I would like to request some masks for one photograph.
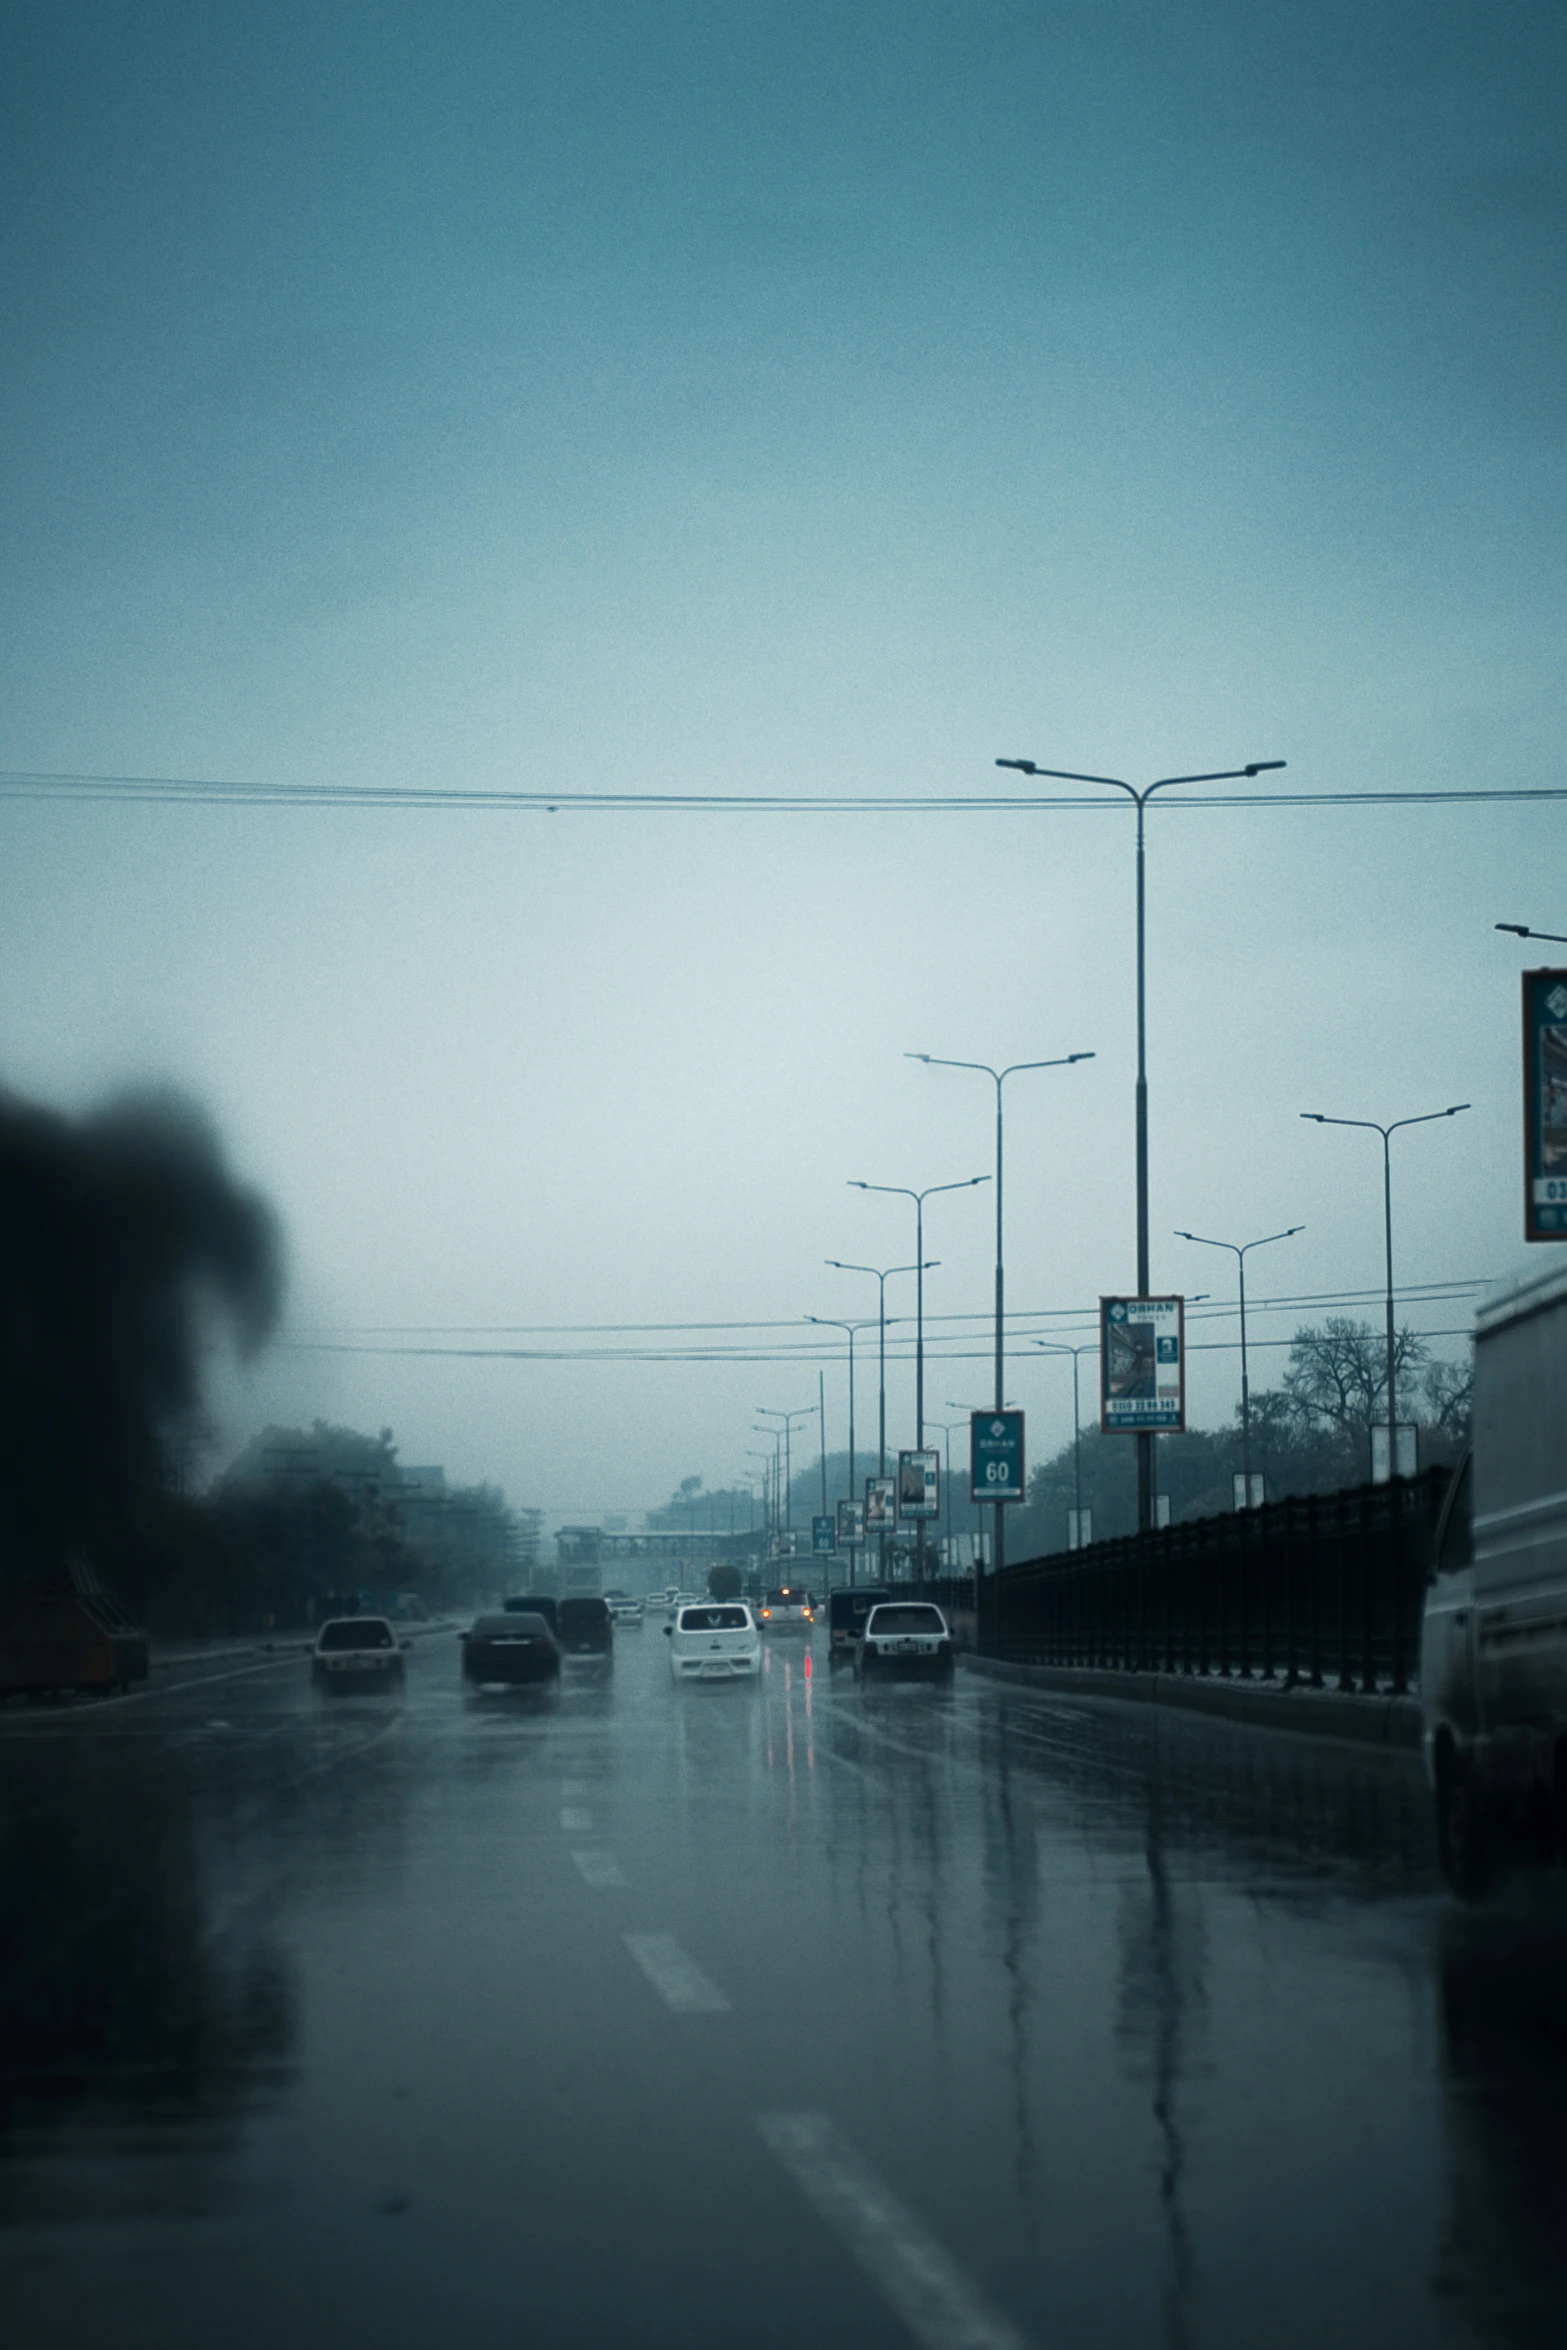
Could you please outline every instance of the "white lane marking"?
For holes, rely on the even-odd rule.
[[[593,1823],[591,1813],[583,1807],[569,1805],[562,1808],[560,1815],[561,1830],[568,1833],[591,1833]]]
[[[990,2304],[939,2243],[868,2168],[827,2115],[817,2112],[763,2114],[756,2119],[759,2133],[807,2199],[877,2285],[922,2350],[1028,2350],[1027,2338]]]
[[[574,1850],[572,1856],[575,1866],[586,1884],[597,1888],[624,1887],[626,1880],[619,1863],[611,1853],[597,1850]]]
[[[728,2012],[732,2003],[670,1934],[626,1933],[623,1938],[631,1956],[674,2013],[709,2013]]]

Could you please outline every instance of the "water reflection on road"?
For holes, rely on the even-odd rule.
[[[996,2320],[1038,2345],[1544,2343],[1567,2330],[1560,2224],[1567,2181],[1567,1916],[1553,1884],[1515,1888],[1491,1915],[1459,1915],[1433,1881],[1423,1789],[1404,1761],[973,1681],[861,1689],[805,1638],[774,1639],[759,1685],[673,1688],[654,1626],[620,1635],[613,1665],[569,1662],[558,1691],[464,1695],[450,1637],[420,1644],[404,1695],[316,1697],[299,1658],[266,1659],[108,1706],[0,1712],[0,2277],[10,2342],[121,2343],[341,2342],[502,2341],[893,2344],[911,2338],[889,2274],[768,2149],[830,2129]]]

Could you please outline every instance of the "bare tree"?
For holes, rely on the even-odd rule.
[[[1386,1409],[1386,1353],[1384,1333],[1369,1324],[1331,1316],[1320,1328],[1302,1327],[1295,1334],[1282,1386],[1293,1408],[1307,1423],[1331,1426],[1348,1435],[1361,1436]],[[1410,1395],[1413,1375],[1423,1370],[1429,1359],[1424,1341],[1406,1327],[1395,1334],[1395,1375],[1402,1393]]]
[[[1433,1421],[1457,1445],[1468,1443],[1472,1419],[1475,1379],[1474,1355],[1472,1348],[1463,1362],[1433,1361],[1427,1369],[1424,1381],[1424,1394]]]

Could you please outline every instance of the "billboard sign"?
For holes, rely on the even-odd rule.
[[[898,1453],[898,1517],[904,1521],[933,1519],[939,1514],[939,1454],[934,1450],[905,1450]]]
[[[1016,1502],[1024,1501],[1024,1413],[1016,1410],[974,1412],[971,1416],[971,1498],[975,1503]]]
[[[812,1515],[811,1526],[813,1555],[829,1557],[835,1554],[835,1519],[829,1515]]]
[[[838,1548],[850,1550],[863,1545],[865,1529],[864,1503],[854,1499],[840,1499],[836,1506],[836,1531]]]
[[[1104,1433],[1180,1432],[1184,1427],[1184,1300],[1179,1296],[1101,1298],[1101,1428]]]
[[[1567,1242],[1567,971],[1546,969],[1522,974],[1523,1010],[1525,1145],[1525,1240]]]
[[[885,1477],[870,1477],[865,1480],[865,1499],[864,1522],[867,1533],[893,1532],[896,1524],[896,1480]]]

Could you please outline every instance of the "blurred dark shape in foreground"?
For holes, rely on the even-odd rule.
[[[224,1324],[246,1354],[262,1344],[276,1322],[282,1289],[278,1224],[266,1202],[232,1178],[210,1122],[188,1099],[161,1090],[118,1097],[79,1121],[12,1098],[0,1098],[0,1574],[11,1582],[61,1574],[71,1554],[110,1555],[129,1515],[164,1482],[167,1449],[197,1409],[205,1344]]]

